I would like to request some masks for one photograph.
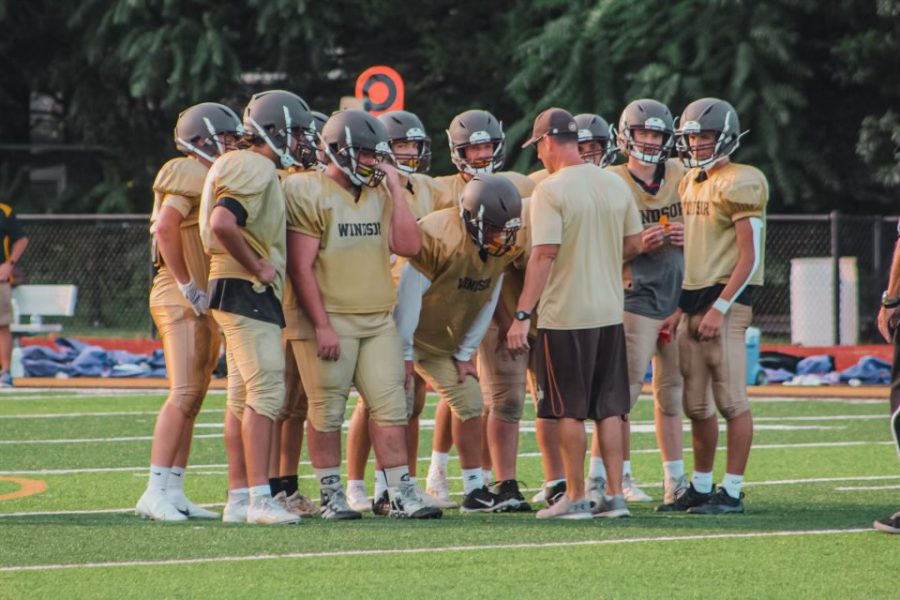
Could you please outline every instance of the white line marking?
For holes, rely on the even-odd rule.
[[[493,550],[526,550],[569,547],[583,547],[654,542],[676,542],[822,535],[839,535],[855,533],[870,533],[874,530],[869,528],[861,529],[838,529],[760,532],[671,536],[554,542],[523,543],[391,549],[360,549],[337,551],[250,555],[246,556],[204,557],[199,558],[65,564],[29,565],[0,567],[0,572],[42,571],[126,567],[145,567],[230,562],[290,559],[322,558],[356,556],[374,556],[473,552]]]
[[[886,405],[886,399],[860,398],[832,398],[788,397],[754,397],[750,399],[751,405],[755,403],[830,403],[857,404],[873,404]]]
[[[869,486],[847,487],[836,487],[835,490],[838,491],[867,491],[890,490],[895,490],[900,489],[900,485],[886,485],[884,486]]]

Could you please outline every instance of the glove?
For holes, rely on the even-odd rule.
[[[192,278],[187,284],[178,283],[178,287],[182,294],[188,301],[191,305],[193,310],[198,317],[208,312],[209,301],[207,293],[196,286]]]

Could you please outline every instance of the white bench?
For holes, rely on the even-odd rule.
[[[13,321],[10,328],[13,335],[20,335],[50,333],[58,333],[62,331],[62,325],[57,323],[43,323],[43,317],[52,316],[63,316],[70,317],[74,315],[77,297],[77,285],[22,285],[14,287],[12,291]],[[22,315],[30,315],[30,321],[26,323],[20,321]]]

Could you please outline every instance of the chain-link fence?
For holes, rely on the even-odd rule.
[[[880,296],[885,288],[896,234],[896,217],[832,215],[769,215],[767,225],[765,286],[754,298],[754,324],[761,328],[767,342],[814,344],[878,342],[875,322]],[[150,282],[148,215],[106,216],[55,216],[19,215],[31,241],[22,263],[31,283],[71,283],[80,286],[76,317],[52,320],[63,322],[68,335],[108,335],[138,337],[151,335],[152,326],[147,307]],[[836,273],[842,284],[839,298],[833,285]]]

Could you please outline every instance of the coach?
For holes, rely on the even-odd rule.
[[[532,136],[522,147],[533,145],[550,175],[534,189],[531,201],[532,254],[527,265],[525,282],[506,341],[511,352],[526,352],[530,314],[540,299],[535,364],[538,387],[537,418],[558,420],[567,484],[567,497],[537,514],[539,518],[591,518],[592,504],[585,496],[584,465],[586,446],[584,419],[595,420],[602,436],[601,449],[609,477],[605,495],[601,492],[593,509],[595,516],[615,517],[629,515],[622,493],[622,421],[628,418],[630,402],[623,320],[624,303],[622,273],[623,260],[629,260],[640,252],[641,219],[628,188],[621,178],[585,161],[579,155],[576,124],[570,112],[555,107],[542,112],[535,120]]]

